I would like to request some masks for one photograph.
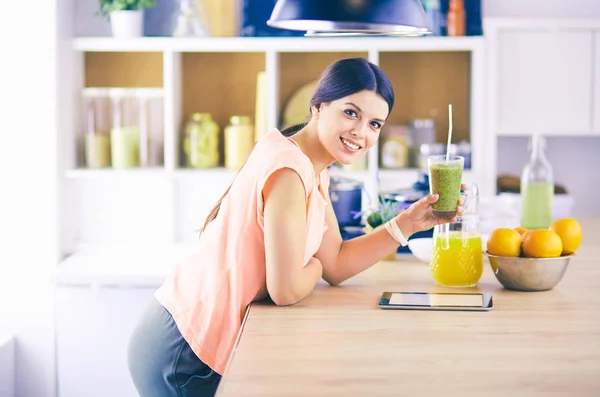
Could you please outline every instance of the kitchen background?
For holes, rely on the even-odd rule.
[[[70,40],[74,37],[109,37],[111,28],[106,20],[94,14],[96,0],[34,0],[27,3],[28,13],[16,2],[5,5],[4,21],[0,26],[4,62],[0,62],[0,94],[4,141],[0,148],[0,179],[3,185],[0,204],[0,343],[4,335],[15,334],[14,347],[16,358],[14,390],[18,396],[54,396],[57,386],[56,370],[63,376],[61,396],[96,378],[117,386],[107,368],[124,372],[124,368],[109,361],[115,351],[107,341],[125,339],[120,332],[132,324],[132,317],[162,273],[154,264],[168,265],[178,253],[166,252],[147,262],[149,249],[158,241],[190,241],[204,211],[199,203],[212,202],[235,173],[223,168],[201,175],[182,166],[185,156],[179,157],[179,136],[189,113],[203,109],[186,108],[186,94],[190,104],[210,104],[220,98],[187,92],[185,83],[219,88],[220,81],[211,82],[198,67],[207,61],[238,64],[222,84],[229,88],[247,83],[236,79],[236,72],[252,77],[250,85],[255,87],[258,71],[274,66],[272,58],[185,54],[182,60],[183,79],[183,113],[178,121],[172,119],[179,104],[165,107],[170,133],[164,135],[164,157],[148,159],[166,167],[168,175],[157,165],[141,172],[90,170],[85,168],[77,138],[85,118],[75,111],[80,103],[63,95],[65,91],[76,90],[77,85],[115,87],[123,84],[112,68],[119,68],[132,84],[164,86],[161,94],[169,98],[176,84],[163,80],[163,76],[182,77],[172,70],[176,61],[163,63],[154,43],[148,44],[150,51],[133,50],[122,57],[115,41]],[[497,174],[520,175],[527,158],[527,131],[509,127],[507,131],[495,131],[490,103],[510,100],[494,84],[498,76],[490,75],[491,50],[498,48],[494,37],[486,34],[486,20],[523,18],[533,26],[538,21],[554,24],[574,18],[597,21],[600,17],[600,4],[595,0],[502,0],[482,0],[484,38],[461,38],[459,49],[441,60],[458,72],[457,76],[442,66],[433,70],[461,83],[461,91],[447,94],[455,104],[455,127],[473,146],[473,171],[467,176],[482,185],[487,193],[495,189]],[[598,27],[595,34],[581,34],[583,44],[573,46],[573,54],[544,53],[547,64],[538,71],[548,84],[524,98],[549,106],[544,126],[560,121],[561,136],[548,138],[546,153],[554,169],[555,181],[566,188],[573,200],[573,216],[600,216],[600,208],[594,199],[600,192],[600,136],[592,126],[582,134],[581,124],[593,125],[593,105],[598,109],[598,80],[593,79],[591,71],[598,70]],[[139,254],[105,256],[92,264],[97,271],[64,278],[64,286],[55,290],[53,281],[66,253],[84,253],[88,266],[98,252],[105,253],[106,244],[129,246],[131,242]],[[365,170],[348,170],[350,175],[363,179],[370,193],[378,189],[372,182],[380,163],[370,159]],[[417,172],[397,170],[386,173],[379,173],[384,183],[415,180]],[[93,341],[99,347],[87,356],[96,366],[77,365],[76,352]],[[381,63],[409,65],[416,60],[404,58],[402,52],[380,55]],[[100,288],[114,281],[117,273],[143,293],[135,294],[123,288]],[[285,54],[277,65],[285,81],[294,81],[286,69],[297,61],[293,54]],[[565,75],[561,65],[574,65],[591,72],[587,75]],[[221,131],[235,112],[216,114]],[[144,279],[127,277],[145,266],[149,269]],[[563,100],[548,100],[556,88],[551,84],[558,83]],[[276,106],[269,109],[267,124],[276,125]],[[0,395],[10,396],[5,380],[0,374]],[[432,116],[440,118],[438,135],[445,130],[442,110]],[[390,71],[395,80],[403,83],[404,71]],[[562,84],[566,77],[576,80],[572,90]],[[140,60],[147,62],[142,70],[130,67]],[[168,28],[152,22],[150,12],[148,24],[162,30]],[[123,307],[123,316],[113,315],[114,307]],[[544,112],[534,106],[530,111],[537,117]],[[326,56],[310,55],[324,65]],[[473,59],[460,54],[465,51],[477,54]],[[77,68],[84,52],[85,68]],[[509,64],[505,70],[495,70],[501,76],[512,68]],[[518,112],[513,114],[524,117],[529,109]],[[576,24],[570,30],[581,33]],[[160,8],[168,2],[158,0]]]

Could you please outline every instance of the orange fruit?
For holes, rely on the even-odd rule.
[[[560,237],[563,247],[562,254],[567,255],[575,252],[581,243],[582,237],[582,229],[578,222],[572,218],[563,218],[551,223],[550,229]]]
[[[521,226],[515,228],[513,229],[519,233],[519,234],[523,236],[523,235],[529,230]]]
[[[487,244],[487,250],[490,254],[499,256],[516,257],[520,255],[522,240],[521,235],[513,229],[507,228],[499,228],[494,230],[488,239]]]
[[[551,258],[560,256],[563,248],[561,239],[556,233],[548,229],[540,229],[536,230],[532,230],[525,234],[522,245],[525,256],[532,258]]]

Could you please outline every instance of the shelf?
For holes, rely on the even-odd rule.
[[[351,51],[468,51],[482,47],[484,39],[480,36],[470,36],[468,37],[438,37],[404,38],[384,37],[372,38],[366,37],[344,38],[273,37],[261,37],[257,38],[243,37],[213,38],[183,38],[161,37],[148,37],[129,39],[117,39],[110,37],[103,37],[77,38],[72,41],[74,50],[83,52],[90,51],[138,52],[157,51],[194,52],[258,52],[270,50],[278,52],[312,52],[319,51],[328,52]]]
[[[222,167],[203,169],[187,169],[183,168],[170,172],[161,167],[156,167],[152,168],[115,169],[108,168],[104,169],[94,169],[78,168],[65,171],[67,179],[88,179],[105,178],[128,177],[167,177],[172,175],[173,179],[200,178],[212,177],[215,178],[232,179],[237,173],[237,171],[228,169]]]
[[[101,169],[92,169],[80,168],[68,170],[66,172],[66,177],[69,179],[91,179],[104,178],[127,177],[166,177],[167,173],[165,169],[161,167],[150,167],[148,168],[116,169],[109,168]]]
[[[374,178],[374,174],[368,170],[350,170],[336,167],[328,168],[328,172],[330,177],[335,177],[337,176],[363,180],[370,178]]]
[[[600,137],[600,131],[587,131],[583,130],[577,131],[565,131],[561,132],[553,131],[538,131],[532,130],[528,131],[508,130],[499,130],[496,132],[496,136],[501,137],[528,137],[534,135],[542,135],[545,137],[554,137],[558,138],[563,137],[568,138],[581,137],[585,138],[586,137]]]
[[[183,179],[204,178],[209,177],[227,179],[233,179],[237,173],[237,170],[232,170],[222,167],[215,167],[217,168],[197,169],[191,169],[181,168],[174,171],[173,175],[174,179]]]

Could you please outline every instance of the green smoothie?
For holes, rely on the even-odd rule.
[[[431,164],[429,169],[429,173],[431,189],[431,193],[440,195],[438,201],[432,205],[433,213],[437,218],[448,219],[452,219],[456,214],[457,207],[460,194],[460,189],[462,177],[463,165],[459,163],[453,163],[451,162],[447,164],[443,163]]]

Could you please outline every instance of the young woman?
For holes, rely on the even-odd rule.
[[[197,254],[177,265],[173,273],[159,289],[131,338],[129,349],[129,366],[133,381],[141,396],[205,396],[214,395],[235,343],[247,306],[252,302],[270,297],[277,306],[292,305],[307,297],[322,278],[331,285],[336,285],[375,264],[412,234],[446,221],[434,218],[430,206],[438,197],[430,195],[417,202],[386,225],[367,235],[343,242],[328,194],[329,179],[326,167],[337,161],[349,165],[376,144],[382,127],[393,107],[394,95],[390,81],[379,67],[361,58],[339,60],[324,71],[310,102],[311,119],[308,123],[281,131],[271,130],[258,143],[230,187],[207,218],[202,231]]]

